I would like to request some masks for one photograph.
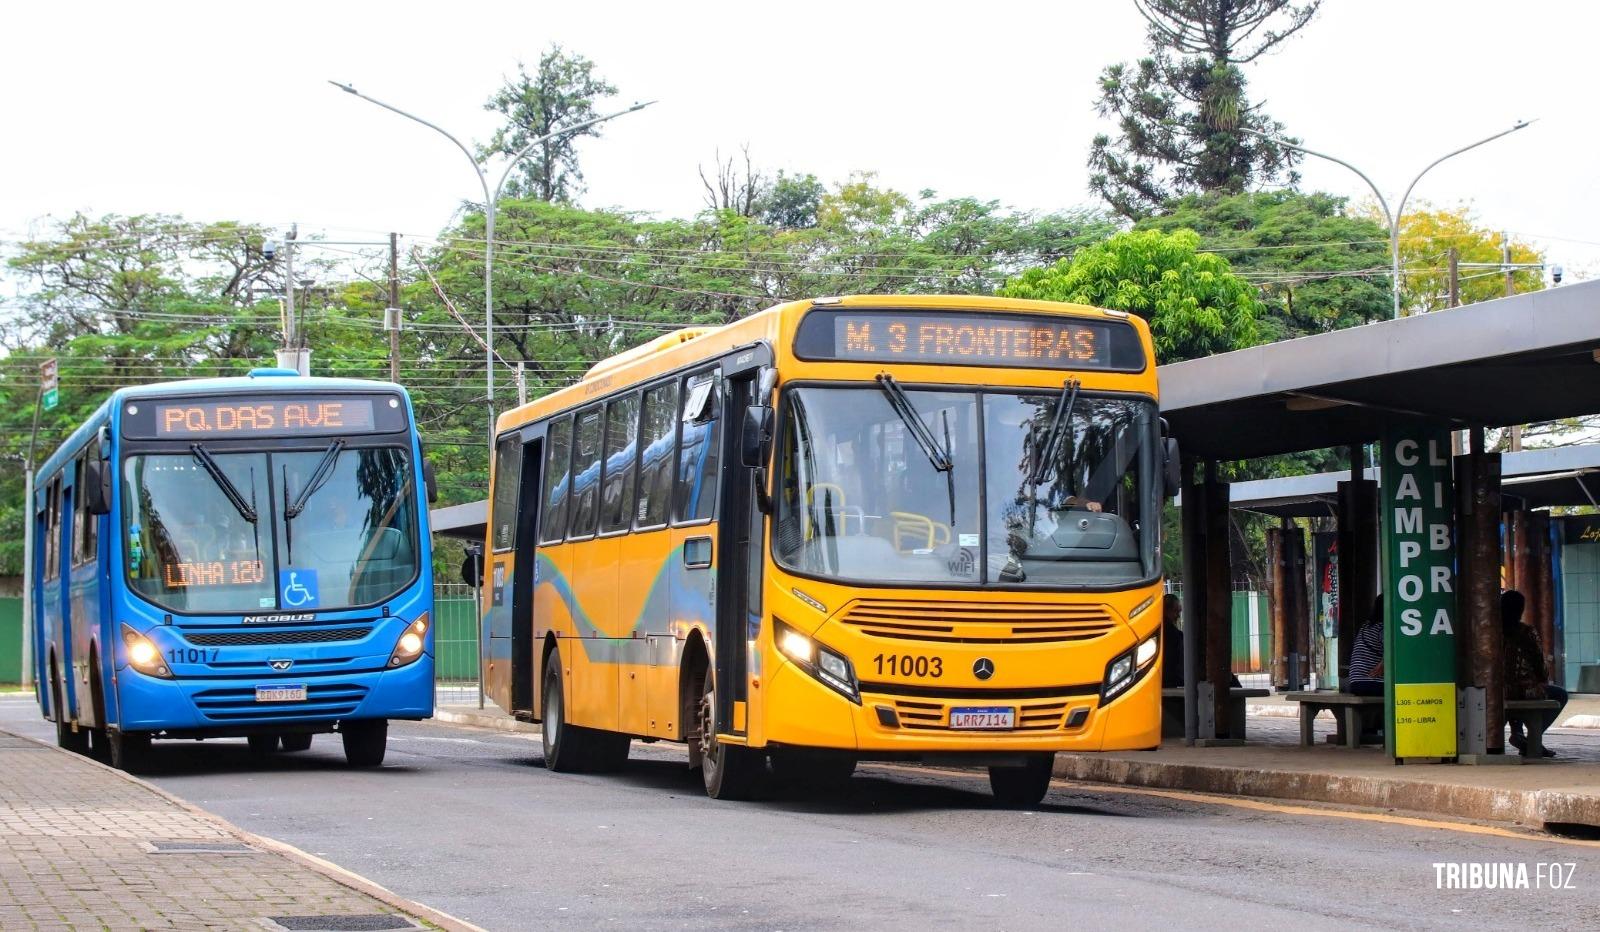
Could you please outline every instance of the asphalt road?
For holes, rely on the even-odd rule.
[[[387,765],[378,771],[347,771],[337,740],[320,735],[309,752],[255,760],[241,741],[158,744],[152,782],[249,830],[294,844],[411,897],[491,929],[617,927],[1062,929],[1067,928],[1479,928],[1487,926],[1592,929],[1600,910],[1600,847],[1535,836],[1525,838],[1171,798],[1111,788],[1058,784],[1037,813],[996,810],[981,775],[868,765],[836,796],[733,803],[708,801],[677,748],[636,744],[629,768],[617,776],[561,775],[544,771],[536,739],[431,723],[392,727]],[[1573,863],[1572,890],[1436,890],[1435,862],[1524,863],[1531,879],[1541,863]],[[0,699],[0,726],[41,737],[52,734],[29,701]]]

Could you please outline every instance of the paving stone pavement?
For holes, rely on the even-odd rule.
[[[392,908],[282,854],[249,845],[220,820],[186,809],[147,787],[84,758],[0,731],[0,929],[275,929],[270,917],[345,917],[340,921],[283,924],[301,928],[403,928],[411,925]]]

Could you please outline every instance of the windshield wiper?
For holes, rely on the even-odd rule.
[[[876,378],[889,400],[891,405],[937,472],[950,472],[953,468],[953,462],[949,452],[942,448],[931,432],[912,406],[904,391],[896,380],[889,373],[880,373]]]
[[[334,464],[345,443],[342,439],[334,439],[326,449],[306,485],[292,503],[288,502],[288,488],[284,488],[285,504],[284,518],[286,522],[295,518],[304,510],[311,496],[331,477]]]
[[[1056,402],[1050,428],[1043,445],[1028,477],[1030,487],[1036,488],[1043,479],[1045,473],[1048,468],[1061,437],[1063,424],[1069,424],[1081,382],[1075,377],[1066,380]]]
[[[936,471],[945,474],[950,508],[950,524],[953,529],[956,523],[956,505],[953,472],[953,450],[951,446],[948,411],[942,412],[945,443],[942,447],[912,405],[898,382],[889,373],[880,373],[876,378],[889,400],[891,406],[903,422]]]
[[[191,443],[191,453],[207,472],[232,505],[245,520],[252,524],[258,523],[258,514],[252,502],[246,502],[240,492],[219,466],[210,452],[199,442]]]

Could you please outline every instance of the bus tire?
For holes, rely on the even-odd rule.
[[[281,749],[285,752],[299,752],[308,750],[312,746],[313,734],[284,734],[280,736]]]
[[[775,780],[787,790],[805,792],[823,789],[837,789],[847,782],[853,774],[858,764],[855,756],[846,752],[791,748],[771,752],[771,766]]]
[[[1023,766],[1002,767],[994,766],[989,767],[990,785],[997,805],[1008,808],[1034,808],[1041,802],[1048,791],[1053,769],[1054,753],[1029,755]]]
[[[700,699],[697,718],[699,748],[703,780],[708,797],[721,800],[742,800],[754,798],[762,790],[766,775],[766,755],[761,751],[737,745],[725,744],[717,740],[718,723],[715,718],[715,688],[712,676],[707,670],[704,690]]]
[[[376,719],[341,723],[341,732],[346,759],[349,766],[360,768],[375,768],[381,765],[385,758],[388,720]]]
[[[279,744],[279,736],[275,734],[259,734],[247,736],[247,741],[251,754],[263,756],[277,752]]]
[[[601,772],[619,770],[627,760],[631,739],[626,735],[571,725],[566,721],[562,674],[558,655],[552,653],[546,666],[542,699],[541,744],[546,768],[555,772]]]
[[[66,709],[64,698],[65,693],[58,668],[52,665],[52,704],[55,717],[57,743],[59,747],[77,753],[88,755],[90,750],[88,730],[74,730]]]
[[[128,733],[108,726],[103,730],[106,737],[107,763],[114,768],[129,773],[140,773],[145,769],[152,744],[151,735],[142,733]]]

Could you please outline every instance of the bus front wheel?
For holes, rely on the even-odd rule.
[[[279,737],[282,750],[286,752],[298,752],[307,750],[312,746],[313,734],[284,734]]]
[[[107,726],[105,730],[107,753],[107,763],[114,768],[130,773],[138,773],[143,770],[152,745],[151,735],[147,734],[123,732],[119,729]]]
[[[1054,754],[1031,754],[1022,766],[1001,767],[993,766],[989,768],[990,783],[994,798],[999,805],[1009,808],[1033,808],[1041,802],[1048,791],[1053,768]]]
[[[753,798],[760,791],[765,775],[766,765],[765,754],[751,748],[723,743],[717,739],[716,702],[714,682],[708,670],[698,709],[697,724],[699,733],[697,739],[704,783],[708,797],[721,800],[740,800]]]
[[[340,727],[346,759],[349,766],[361,768],[374,768],[381,765],[385,758],[388,720],[361,720],[342,723]]]
[[[631,741],[626,735],[575,726],[566,722],[563,687],[559,656],[552,654],[546,670],[542,703],[541,742],[546,769],[557,772],[613,771],[621,768],[627,760]]]

